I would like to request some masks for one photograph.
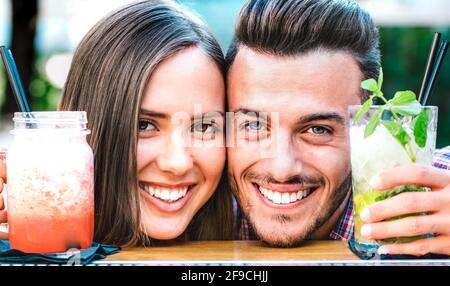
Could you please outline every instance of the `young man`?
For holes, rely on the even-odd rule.
[[[271,245],[283,247],[297,246],[307,239],[350,239],[353,235],[353,224],[351,194],[351,168],[350,164],[347,109],[349,105],[361,104],[368,96],[360,87],[361,80],[377,78],[380,65],[380,55],[378,47],[378,32],[370,16],[352,0],[285,0],[250,0],[243,8],[239,17],[234,41],[228,53],[228,109],[235,113],[231,146],[228,150],[228,166],[232,188],[243,213],[240,226],[241,238],[257,237]],[[388,245],[380,248],[380,253],[421,255],[427,253],[450,254],[450,174],[444,171],[429,167],[409,165],[385,171],[371,181],[377,189],[386,189],[399,185],[414,184],[431,187],[432,193],[405,193],[373,205],[364,212],[363,236],[373,239],[434,233],[437,237],[399,245]],[[427,216],[415,216],[384,223],[385,218],[416,212],[432,212]],[[441,167],[447,168],[449,163],[441,161]]]

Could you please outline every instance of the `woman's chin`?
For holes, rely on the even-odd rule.
[[[153,239],[160,240],[173,240],[179,238],[185,232],[187,228],[187,224],[180,224],[179,220],[175,222],[171,222],[166,219],[155,219],[154,221],[159,221],[156,225],[149,222],[142,226],[143,232],[149,237]],[[171,226],[169,227],[163,227],[166,226]],[[157,229],[154,228],[157,227]]]

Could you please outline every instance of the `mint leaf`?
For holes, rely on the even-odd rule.
[[[383,79],[384,75],[382,67],[380,67],[379,75],[378,80],[378,90],[381,91],[381,88],[383,84]]]
[[[382,113],[382,108],[380,107],[376,113],[375,113],[367,124],[364,133],[364,138],[368,138],[369,136],[373,134],[376,129],[376,128],[380,122]]]
[[[405,105],[411,103],[416,100],[416,96],[414,92],[407,90],[409,91],[400,91],[395,93],[394,98],[390,101],[392,105]]]
[[[372,97],[370,97],[362,106],[361,108],[355,116],[354,121],[357,122],[358,122],[361,117],[369,110],[373,103]]]
[[[376,92],[378,90],[378,86],[376,81],[373,79],[369,79],[364,81],[361,83],[361,88],[372,92]]]
[[[421,111],[422,110],[421,105],[417,100],[415,100],[411,102],[411,103],[403,105],[397,106],[392,106],[391,108],[392,112],[395,112],[404,116],[413,116],[418,115]]]
[[[409,143],[411,139],[407,132],[404,129],[400,123],[396,121],[382,120],[381,122],[391,134],[393,136],[399,141],[402,146],[404,146]]]
[[[427,130],[429,118],[428,119],[428,114],[426,109],[423,109],[421,113],[416,117],[414,124],[414,136],[416,144],[421,148],[425,147],[427,139]]]

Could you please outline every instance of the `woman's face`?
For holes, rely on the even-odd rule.
[[[224,144],[224,82],[221,72],[214,62],[200,48],[192,47],[183,50],[161,63],[151,77],[146,88],[140,111],[137,156],[137,166],[139,185],[142,230],[151,238],[164,240],[177,238],[185,231],[192,218],[214,193],[222,174],[226,156]]]

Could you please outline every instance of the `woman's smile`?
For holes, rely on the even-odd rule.
[[[158,184],[153,184],[149,183],[139,182],[139,187],[145,201],[157,208],[160,212],[172,213],[176,212],[182,209],[189,201],[192,196],[193,191],[196,189],[197,184],[186,184],[175,186],[162,186]]]

